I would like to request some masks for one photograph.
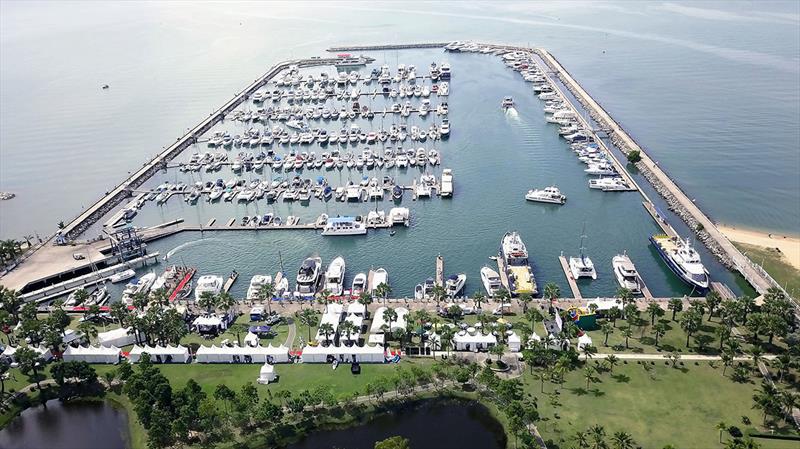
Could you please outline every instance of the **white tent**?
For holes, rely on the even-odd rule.
[[[152,363],[188,363],[191,358],[187,347],[183,346],[157,346],[153,347],[149,346],[137,346],[133,347],[129,354],[129,358],[132,363],[138,363],[142,353],[149,353]]]
[[[326,346],[307,346],[303,348],[302,355],[302,359],[304,363],[327,363],[330,356],[345,363],[349,363],[353,361],[363,363],[383,363],[385,360],[383,346],[372,346],[366,345],[362,347],[356,346],[330,346]]]
[[[387,307],[379,307],[374,314],[370,331],[372,333],[384,333],[383,327],[388,324],[383,317],[384,312],[387,310]],[[406,316],[408,313],[408,309],[401,307],[394,309],[397,315],[397,319],[392,322],[390,332],[393,332],[399,329],[405,329],[406,325]]]
[[[120,328],[111,330],[106,332],[98,333],[98,343],[103,346],[110,347],[112,346],[119,347],[130,345],[135,343],[135,335],[128,332],[132,329],[128,327],[126,328]]]
[[[197,363],[264,363],[268,362],[275,363],[285,363],[289,361],[289,352],[288,348],[282,345],[277,347],[269,346],[257,346],[253,347],[247,346],[242,347],[234,346],[233,347],[223,346],[218,347],[213,345],[199,347],[196,354]]]
[[[508,340],[508,346],[511,352],[519,352],[521,349],[521,340],[519,336],[515,333],[513,331],[508,337],[507,342]]]
[[[586,346],[590,346],[592,345],[592,341],[591,336],[590,338],[588,334],[584,334],[580,336],[579,335],[577,346],[578,350],[582,349]]]
[[[607,311],[614,307],[623,308],[622,300],[615,298],[606,298],[608,299],[598,298],[587,301],[587,308],[593,304],[597,306],[597,310],[601,312]]]
[[[455,335],[453,339],[455,350],[460,351],[472,351],[476,352],[479,350],[486,349],[497,344],[497,340],[495,336],[491,334],[484,335],[480,332],[470,333],[466,331],[460,331]]]
[[[359,315],[363,317],[366,313],[366,306],[358,302],[353,302],[348,305],[347,312],[348,315]]]
[[[40,357],[46,361],[49,361],[53,357],[51,352],[49,348],[37,347],[33,347],[29,346],[27,347],[40,354]],[[16,362],[15,354],[19,347],[7,346],[0,355],[0,356],[9,358],[12,362]]]
[[[274,371],[274,366],[270,364],[266,363],[260,368],[260,375],[258,379],[257,378],[257,383],[262,384],[268,384],[276,379],[276,375]]]
[[[357,315],[348,315],[344,320],[353,324],[356,330],[350,333],[349,341],[358,341],[360,338],[363,321],[363,316]],[[343,340],[348,340],[347,334],[344,330],[340,330],[340,335]]]
[[[102,346],[92,347],[94,346],[84,347],[81,346],[77,347],[68,346],[63,354],[63,361],[83,361],[94,364],[115,364],[119,362],[121,352],[119,348],[111,346],[111,347]]]
[[[245,336],[244,341],[246,346],[251,346],[251,347],[260,345],[259,344],[259,336],[251,332],[247,332],[249,333]]]
[[[343,307],[341,304],[329,304],[328,307],[327,312],[323,314],[321,318],[315,340],[321,342],[328,340],[332,340],[334,338],[340,324]],[[326,337],[324,333],[319,330],[319,328],[324,324],[329,324],[332,326],[333,332]]]

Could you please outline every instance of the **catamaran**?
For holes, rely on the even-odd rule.
[[[597,275],[592,260],[584,254],[584,241],[586,237],[585,232],[585,224],[582,232],[580,244],[580,257],[569,257],[569,265],[573,278],[578,279],[583,277],[587,277],[592,279],[596,279]]]

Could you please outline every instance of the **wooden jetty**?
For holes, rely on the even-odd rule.
[[[225,283],[223,287],[223,292],[228,293],[235,282],[238,278],[239,277],[239,273],[238,272],[234,270],[229,276]]]
[[[444,286],[444,262],[443,258],[440,253],[436,258],[436,270],[435,285]]]
[[[660,226],[664,233],[670,237],[677,237],[678,233],[674,229],[658,211],[655,207],[654,204],[648,201],[644,201],[642,204],[647,211],[658,225]]]
[[[504,258],[499,254],[494,257],[497,264],[498,269],[498,273],[500,277],[502,286],[511,294],[511,288],[510,281],[508,277],[506,262]]]
[[[576,281],[574,277],[573,277],[566,258],[562,253],[559,257],[560,264],[564,272],[566,278],[568,282],[573,295],[574,299],[578,300],[582,300],[583,298],[580,291]]]
[[[641,288],[641,292],[645,300],[649,301],[653,301],[654,298],[652,294],[649,289],[640,275],[638,276]]]

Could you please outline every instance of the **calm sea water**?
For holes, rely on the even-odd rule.
[[[0,203],[0,238],[52,232],[57,221],[70,218],[279,59],[320,54],[330,45],[464,39],[546,46],[714,219],[724,223],[796,233],[800,219],[800,165],[799,13],[797,3],[564,3],[547,4],[414,4],[402,10],[390,4],[147,4],[53,3],[46,6],[2,3],[0,38],[0,190],[16,192],[16,199]],[[175,260],[199,266],[202,273],[226,274],[234,267],[245,275],[233,292],[241,295],[251,274],[277,271],[280,250],[288,272],[294,272],[304,256],[320,254],[325,262],[342,253],[351,273],[385,265],[397,294],[411,294],[414,285],[432,274],[435,254],[444,254],[448,272],[467,272],[469,292],[479,288],[478,270],[496,251],[501,235],[510,228],[520,230],[534,258],[537,278],[565,283],[556,258],[561,251],[576,254],[582,223],[587,222],[588,248],[601,277],[581,287],[587,296],[609,294],[614,288],[609,259],[626,249],[657,296],[686,293],[686,289],[667,272],[646,240],[657,228],[642,209],[638,194],[606,194],[587,190],[581,165],[543,119],[540,104],[522,80],[489,55],[447,55],[455,73],[450,104],[453,138],[437,147],[456,176],[456,196],[453,200],[404,201],[414,212],[413,226],[392,237],[381,231],[356,239],[325,239],[314,233],[294,232],[219,234],[186,234],[152,244],[150,249],[172,254]],[[256,213],[256,206],[187,206],[175,199],[162,208],[148,208],[137,217],[137,224],[151,224],[177,217],[200,223]],[[311,219],[321,213],[350,213],[375,207],[312,202],[310,207],[277,205],[276,213]],[[562,209],[525,203],[521,197],[528,188],[557,183],[570,199]],[[438,50],[376,53],[377,63],[411,63],[422,67],[446,57]],[[733,277],[704,253],[704,260],[715,278],[734,284]],[[517,114],[504,114],[497,105],[504,94],[518,101]],[[172,172],[152,179],[151,185],[180,176]],[[236,130],[235,124],[225,123],[220,129]],[[258,213],[272,211],[262,203]]]

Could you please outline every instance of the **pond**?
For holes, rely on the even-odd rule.
[[[4,429],[0,430],[0,449],[124,449],[128,446],[127,423],[127,416],[124,411],[114,407],[108,402],[95,402],[63,403],[58,400],[49,400],[46,405],[27,409]]]
[[[482,404],[472,401],[449,399],[433,399],[418,402],[398,412],[379,416],[364,424],[348,428],[316,432],[301,441],[289,446],[288,449],[320,449],[335,448],[358,449],[373,449],[375,442],[397,435],[409,439],[411,448],[416,449],[480,448],[485,449],[502,449],[506,447],[506,438],[501,425]]]

